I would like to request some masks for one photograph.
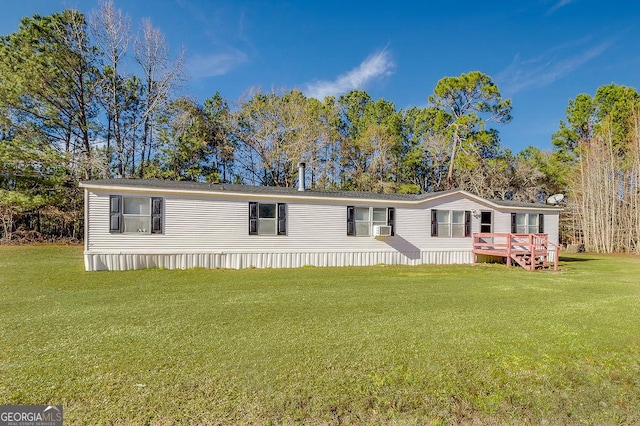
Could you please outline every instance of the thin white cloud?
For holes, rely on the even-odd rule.
[[[212,77],[223,75],[240,65],[248,61],[247,55],[243,52],[239,50],[233,49],[222,53],[218,52],[197,55],[187,59],[187,63],[186,68],[189,75],[196,79]]]
[[[244,35],[244,12],[240,12],[238,28],[233,25],[237,17],[218,7],[213,3],[197,3],[191,0],[175,0],[177,4],[188,12],[193,20],[197,23],[198,30],[202,31],[201,44],[211,51],[207,53],[198,53],[187,59],[187,70],[193,78],[207,78],[226,74],[236,67],[250,60],[250,56],[241,45],[250,43],[249,39]],[[240,43],[233,36],[238,30],[240,34]]]
[[[562,48],[556,47],[536,57],[523,60],[517,55],[509,66],[496,75],[495,80],[500,86],[503,94],[510,96],[519,92],[535,88],[545,87],[570,74],[591,60],[603,54],[612,43],[610,40],[584,49],[580,52],[561,56],[571,44],[564,45]]]
[[[385,76],[390,75],[395,65],[390,58],[386,48],[382,50],[374,53],[365,59],[360,65],[344,74],[332,81],[317,81],[311,82],[306,85],[305,93],[310,97],[318,99],[323,99],[327,96],[336,96],[347,92],[354,89],[360,89],[366,86],[370,82],[378,78]]]
[[[548,10],[547,15],[554,13],[557,10],[573,2],[575,0],[559,0]]]

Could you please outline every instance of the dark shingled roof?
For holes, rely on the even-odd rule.
[[[225,183],[221,184],[184,181],[156,180],[145,179],[106,179],[102,180],[88,180],[80,183],[87,185],[134,187],[141,187],[172,190],[192,190],[218,192],[231,192],[253,194],[301,196],[335,198],[354,198],[384,200],[411,201],[420,201],[435,197],[458,192],[459,190],[452,190],[421,194],[403,194],[377,193],[358,191],[318,190],[311,190],[299,191],[295,188],[259,186],[232,184]],[[556,207],[538,203],[532,203],[497,200],[487,200],[496,204],[506,206],[536,208],[543,208],[547,209]]]

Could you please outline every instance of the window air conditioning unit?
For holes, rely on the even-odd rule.
[[[374,226],[373,233],[374,237],[382,237],[391,236],[391,226],[387,226],[378,225]]]

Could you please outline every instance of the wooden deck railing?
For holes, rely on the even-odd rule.
[[[482,254],[492,256],[505,257],[508,267],[514,261],[527,270],[531,270],[550,267],[550,259],[549,252],[554,250],[553,268],[557,271],[558,264],[559,246],[550,241],[547,234],[523,234],[501,233],[477,233],[473,235],[473,244],[474,264],[477,260],[477,255]]]

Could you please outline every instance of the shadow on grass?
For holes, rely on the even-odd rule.
[[[589,257],[574,257],[560,256],[559,260],[562,262],[576,262],[597,261],[602,259],[591,258]]]

